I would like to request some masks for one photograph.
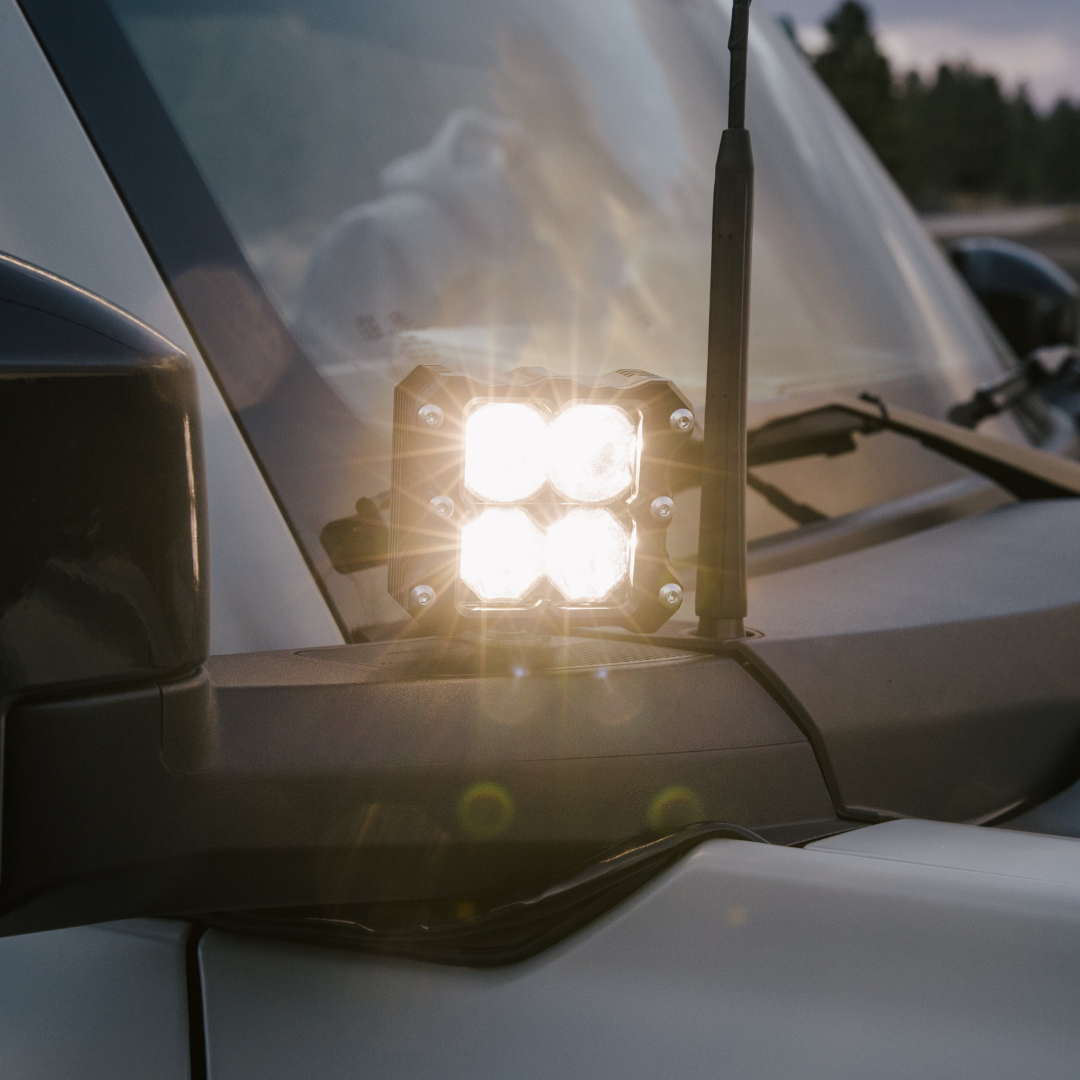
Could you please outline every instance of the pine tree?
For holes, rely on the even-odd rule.
[[[986,194],[1003,190],[1007,171],[1010,146],[1009,110],[994,76],[976,72],[966,66],[941,65],[923,103],[915,132],[914,165],[924,190],[937,193]]]
[[[877,45],[868,8],[853,0],[844,0],[825,21],[829,46],[812,61],[817,72],[908,196],[923,208],[944,206],[957,197],[1004,198],[1015,202],[1080,200],[1080,104],[1062,98],[1048,115],[1039,115],[1022,86],[1011,96],[1004,93],[995,76],[964,65],[941,65],[933,78],[926,80],[914,71],[895,81],[888,61]]]
[[[904,154],[893,78],[888,60],[879,49],[874,35],[868,10],[855,0],[845,0],[824,25],[829,37],[828,47],[814,59],[814,68],[887,168],[896,175],[903,167]]]
[[[1041,151],[1042,123],[1029,99],[1026,86],[1021,85],[1015,97],[1007,103],[1009,140],[1004,179],[1004,192],[1012,201],[1027,202],[1037,198],[1043,186]]]
[[[1046,197],[1053,202],[1080,199],[1080,105],[1061,98],[1044,123],[1043,140],[1043,177]]]

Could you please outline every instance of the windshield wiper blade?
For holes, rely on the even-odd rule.
[[[989,479],[1020,500],[1080,497],[1080,464],[1036,448],[989,437],[945,421],[936,420],[907,409],[890,407],[870,394],[858,398],[840,398],[814,409],[797,411],[769,422],[748,434],[748,459],[752,465],[816,454],[842,453],[854,448],[854,433],[869,434],[887,430],[912,439],[933,451]],[[671,470],[678,473],[679,491],[695,485],[694,465],[685,458]],[[700,483],[700,463],[696,480]]]
[[[833,457],[854,451],[857,447],[854,434],[868,435],[884,429],[884,425],[876,417],[849,412],[832,404],[777,418],[747,432],[747,463],[750,468],[817,455]],[[669,482],[675,493],[701,484],[702,440],[692,440],[684,444],[669,467]]]
[[[809,505],[796,501],[779,488],[763,480],[754,473],[748,470],[747,475],[747,486],[762,496],[773,507],[799,525],[806,525],[829,520],[827,516]]]

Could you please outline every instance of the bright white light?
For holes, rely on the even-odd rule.
[[[481,499],[502,503],[516,502],[534,494],[546,481],[546,419],[538,409],[520,403],[490,403],[479,406],[466,421],[464,481],[468,490]]]
[[[483,601],[522,600],[544,573],[543,534],[522,509],[490,508],[463,526],[461,534],[460,578]]]
[[[578,502],[597,503],[609,501],[625,493],[633,483],[637,457],[637,432],[634,424],[626,413],[612,405],[580,404],[565,409],[550,425],[548,440],[548,476],[555,488],[565,497]]]
[[[606,599],[630,572],[631,536],[610,511],[603,509],[581,509],[572,510],[548,529],[544,546],[545,568],[549,578],[566,600],[574,602],[594,602]]]

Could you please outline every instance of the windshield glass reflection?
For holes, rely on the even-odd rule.
[[[526,365],[585,376],[638,367],[672,378],[696,403],[703,397],[712,169],[726,110],[728,6],[720,0],[402,0],[113,0],[114,9],[255,271],[310,360],[366,427],[369,445],[353,497],[375,496],[389,487],[389,434],[394,384],[419,362],[437,362],[474,375]],[[883,172],[764,9],[754,4],[747,120],[754,134],[757,178],[751,330],[751,400],[758,403],[804,392],[897,384],[892,399],[937,413],[999,371],[999,356],[974,307]],[[272,387],[275,373],[267,368],[250,385]],[[326,508],[325,521],[351,512],[343,506]]]

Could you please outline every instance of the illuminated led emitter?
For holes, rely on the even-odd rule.
[[[465,427],[464,484],[470,493],[482,500],[498,503],[515,503],[534,495],[547,481],[547,422],[543,413],[530,405],[515,403],[488,403],[481,405],[468,416]]]
[[[469,411],[465,424],[464,483],[472,498],[503,505],[523,502],[539,495],[546,483],[555,499],[573,506],[543,532],[524,509],[486,509],[463,526],[459,578],[484,605],[513,606],[523,602],[545,574],[564,601],[574,604],[598,603],[610,597],[630,577],[632,534],[604,505],[624,501],[634,489],[639,455],[639,431],[627,411],[607,404],[570,403],[551,420],[533,405],[513,402],[486,402]]]
[[[460,578],[483,601],[521,601],[542,577],[544,570],[544,536],[525,511],[517,508],[493,508],[485,510],[461,528]]]
[[[575,404],[563,410],[550,425],[548,431],[547,475],[556,491],[573,502],[596,504],[610,502],[628,493],[634,483],[638,456],[638,434],[636,426],[623,409],[601,404]]]
[[[628,578],[631,565],[631,534],[608,509],[580,508],[572,510],[548,529],[544,543],[544,561],[547,576],[567,601],[578,603],[598,602],[607,598]]]

